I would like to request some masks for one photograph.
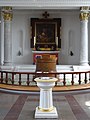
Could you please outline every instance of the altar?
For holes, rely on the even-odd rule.
[[[52,56],[55,56],[57,58],[56,63],[57,65],[58,63],[58,55],[60,51],[32,51],[33,55],[33,64],[36,64],[36,58],[41,58],[43,54],[48,54]]]

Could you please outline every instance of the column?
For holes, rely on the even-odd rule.
[[[89,7],[81,7],[80,14],[80,30],[81,34],[80,45],[80,65],[85,66],[89,65],[88,62],[88,23],[89,11]]]
[[[1,10],[1,62],[0,60],[1,63],[0,64],[3,65],[4,57],[4,23],[3,14]]]
[[[11,65],[12,63],[12,7],[4,7],[2,11],[3,12],[4,24],[4,65]]]

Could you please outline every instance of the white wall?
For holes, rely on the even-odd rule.
[[[89,18],[88,27],[89,25],[88,32],[88,50],[89,48],[88,53],[89,59],[88,57],[89,63],[90,65],[90,16]]]
[[[62,37],[61,44],[61,48],[59,56],[59,64],[79,64],[79,56],[80,34],[80,24],[79,15],[79,11],[60,11],[54,10],[56,11],[48,10],[48,14],[49,13],[51,18],[62,18],[62,22],[61,39]],[[42,17],[42,13],[44,13],[44,9],[43,11],[36,10],[38,11],[29,10],[21,11],[22,10],[15,11],[14,9],[13,15],[13,19],[12,24],[13,30],[12,34],[13,46],[12,44],[13,49],[12,54],[13,52],[13,61],[14,63],[23,64],[32,64],[33,62],[32,49],[30,47],[31,32],[30,25],[30,18],[40,18]],[[22,54],[20,57],[18,54],[19,50],[21,50]],[[74,52],[73,53],[73,56],[70,56],[70,51]],[[90,59],[90,51],[89,53],[89,61]],[[89,26],[89,32],[90,30],[90,24]],[[90,40],[90,34],[89,36],[89,42]],[[90,42],[89,43],[90,45]]]
[[[0,29],[0,64],[1,64],[1,29]],[[1,28],[1,23],[0,23],[0,28]],[[1,21],[0,21],[1,22]]]

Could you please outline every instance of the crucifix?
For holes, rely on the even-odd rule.
[[[48,14],[46,10],[44,14],[42,14],[45,18],[49,17],[49,12]]]

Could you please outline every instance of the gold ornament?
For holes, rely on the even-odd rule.
[[[83,11],[87,10],[88,12],[89,8],[88,6],[84,6],[79,8],[81,9],[79,10]]]
[[[90,13],[82,13],[84,12],[80,13],[80,18],[81,22],[83,20],[88,20],[89,14]]]
[[[80,14],[80,18],[81,22],[83,20],[88,20],[88,18],[90,15],[89,11],[89,7],[88,6],[84,6],[80,8],[81,13]]]
[[[6,6],[8,7],[3,7],[2,11],[4,20],[7,21],[12,21],[13,15],[12,11],[12,7],[10,7]]]

